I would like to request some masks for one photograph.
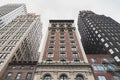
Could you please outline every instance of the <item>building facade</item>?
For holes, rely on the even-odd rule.
[[[120,52],[119,54],[120,50],[120,24],[116,22],[116,21],[109,17],[107,17],[103,15],[99,15],[94,13],[90,11],[80,11],[80,13],[78,19],[78,25],[79,31],[81,35],[82,38],[81,38],[86,54],[93,53],[97,54],[100,53],[109,53],[114,59],[119,65],[120,63]]]
[[[23,62],[28,63],[30,61],[38,61],[39,55],[38,50],[39,48],[42,35],[42,25],[40,20],[40,16],[39,15],[31,14],[25,14],[27,15],[23,15],[19,16],[16,18],[11,22],[7,25],[1,29],[0,30],[0,77],[2,76],[5,71],[8,65],[9,68],[9,65],[8,64],[14,61],[16,61],[16,63],[22,62],[20,63],[22,63],[21,66],[23,63]]]
[[[91,65],[92,66],[95,79],[96,80],[120,80],[120,66],[119,68],[118,64],[116,64],[115,60],[110,56],[112,55],[106,54],[87,54],[87,56],[88,60]]]
[[[21,15],[23,15],[27,13],[26,7],[25,4],[6,4],[8,5],[1,6],[0,9],[0,28],[4,27],[5,26],[18,16]]]
[[[119,54],[120,48],[119,42],[120,38],[120,24],[115,21],[109,17],[103,16],[105,15],[100,15],[96,14],[91,11],[80,11],[80,13],[78,17],[78,29],[80,33],[81,37],[82,44],[83,46],[88,59],[88,61],[91,65],[93,69],[94,77],[95,75],[95,80],[120,80],[120,66],[119,68],[120,62],[120,52]]]
[[[74,20],[50,20],[49,22],[50,24],[48,28],[48,33],[44,50],[42,54],[41,53],[41,58],[39,60],[36,71],[35,75],[34,80],[94,80],[93,74],[91,68],[91,67],[88,63],[88,62],[84,53],[81,49],[80,42],[78,40],[78,35],[76,33],[76,28],[74,26]]]
[[[18,61],[13,61],[13,62],[9,64],[2,78],[0,78],[0,80],[33,80],[36,68],[37,62],[38,61],[26,61],[28,62],[24,61],[20,61],[16,62]]]

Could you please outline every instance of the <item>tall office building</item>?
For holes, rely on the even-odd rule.
[[[42,35],[42,25],[40,20],[40,16],[39,15],[31,14],[25,14],[27,15],[23,15],[19,16],[16,18],[11,22],[7,25],[1,29],[0,30],[0,78],[6,69],[9,63],[11,62],[15,64],[18,64],[20,62],[23,64],[27,63],[27,65],[30,61],[30,64],[35,61],[37,61],[39,57],[38,50],[39,48]],[[11,80],[13,80],[12,78]]]
[[[0,28],[4,27],[5,26],[10,22],[17,17],[17,16],[26,14],[27,12],[25,4],[6,4],[8,5],[1,6],[0,9]]]
[[[78,29],[80,33],[81,37],[82,43],[83,46],[89,62],[93,68],[93,72],[95,77],[95,80],[120,80],[120,66],[119,68],[120,62],[120,52],[119,54],[120,48],[120,24],[115,21],[109,17],[103,16],[105,15],[100,15],[96,14],[91,11],[80,11],[80,13],[78,17]]]
[[[90,65],[89,66],[88,62],[80,44],[81,44],[80,41],[78,41],[79,36],[78,35],[76,32],[76,28],[74,26],[74,20],[50,20],[49,22],[50,24],[48,28],[48,35],[46,37],[45,47],[43,53],[42,53],[38,63],[35,75],[34,80],[94,80],[93,74]]]
[[[90,11],[80,11],[80,13],[78,19],[78,25],[79,31],[81,35],[82,38],[81,38],[86,54],[95,53],[95,54],[102,53],[109,53],[115,60],[119,65],[120,63],[120,52],[119,54],[120,50],[120,24],[113,20],[112,18],[104,16],[105,15],[98,15]]]

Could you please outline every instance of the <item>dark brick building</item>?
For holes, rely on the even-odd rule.
[[[81,38],[85,51],[87,54],[90,53],[109,53],[115,60],[117,62],[120,64],[120,52],[119,54],[120,48],[120,24],[113,20],[112,18],[104,16],[105,15],[98,15],[90,11],[80,11],[79,17],[78,20],[78,25],[79,31],[81,35],[82,38]]]
[[[120,66],[119,68],[120,62],[120,52],[119,54],[120,48],[120,24],[115,21],[109,17],[103,16],[105,15],[100,15],[96,14],[91,11],[80,11],[80,13],[78,17],[78,29],[80,33],[81,37],[81,40],[86,54],[89,62],[93,68],[93,72],[96,80],[120,80]]]

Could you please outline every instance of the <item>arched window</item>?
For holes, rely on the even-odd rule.
[[[44,78],[44,80],[52,80],[50,75],[45,75]]]
[[[76,80],[84,80],[83,77],[84,76],[78,75],[77,74]]]
[[[60,78],[60,80],[68,80],[67,76],[65,75],[61,75]]]

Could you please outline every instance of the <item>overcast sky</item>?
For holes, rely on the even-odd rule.
[[[51,19],[73,19],[75,20],[75,24],[77,24],[77,20],[79,11],[82,10],[91,10],[98,14],[104,14],[104,15],[112,17],[114,19],[120,23],[120,0],[0,0],[0,6],[4,5],[8,3],[25,3],[27,7],[28,12],[30,12],[35,13],[41,15],[41,20],[43,24],[43,31],[47,31],[46,30],[48,26],[48,20]]]

